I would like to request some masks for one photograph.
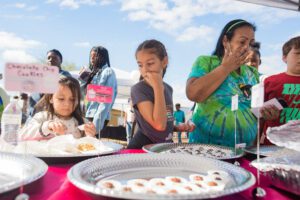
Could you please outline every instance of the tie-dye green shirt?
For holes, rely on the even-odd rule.
[[[236,127],[237,139],[237,143],[245,143],[250,146],[256,138],[257,128],[257,120],[250,111],[251,101],[251,96],[244,95],[245,91],[239,88],[244,85],[248,85],[247,93],[251,95],[249,87],[258,83],[258,73],[256,69],[243,65],[240,68],[240,74],[234,71],[230,73],[221,85],[203,102],[197,103],[193,115],[193,121],[196,125],[196,129],[190,134],[189,141],[191,143],[199,143],[216,144],[234,147],[235,120],[234,113],[231,109],[231,100],[232,96],[238,94],[239,98],[238,110],[236,111],[237,119]],[[199,56],[193,66],[189,78],[196,78],[204,76],[213,70],[221,64],[221,60],[216,56]]]

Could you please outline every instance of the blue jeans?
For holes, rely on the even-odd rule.
[[[182,143],[181,134],[181,132],[177,132],[178,139],[178,143]]]
[[[126,135],[128,145],[129,143],[132,138],[132,127],[133,123],[131,122],[126,122]]]

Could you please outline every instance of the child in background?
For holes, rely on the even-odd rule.
[[[132,149],[137,149],[142,147],[147,144],[167,142],[172,142],[173,131],[188,131],[194,128],[187,123],[179,126],[174,126],[173,110],[172,89],[167,83],[163,82],[163,77],[166,71],[168,60],[168,56],[165,48],[163,44],[156,40],[146,40],[138,46],[135,54],[141,76],[140,81],[131,88],[131,97],[138,127],[138,129],[127,148]]]
[[[133,124],[135,120],[134,111],[133,112],[132,101],[130,97],[128,100],[128,104],[130,104],[126,107],[125,112],[124,122],[126,129],[126,134],[127,144],[129,144],[129,143],[132,138],[133,134]]]
[[[185,122],[185,113],[181,110],[180,109],[181,106],[178,102],[176,105],[175,103],[176,112],[175,110],[174,115],[175,125],[178,125]],[[181,134],[181,132],[177,132],[178,142],[178,143],[182,143]]]
[[[259,66],[261,63],[261,55],[259,49],[260,51],[260,44],[259,42],[255,42],[251,45],[250,49],[250,53],[248,57],[247,56],[248,60],[248,63],[247,61],[246,65],[254,67],[258,70]]]
[[[277,98],[285,108],[280,111],[274,108],[272,109],[264,109],[261,111],[264,122],[263,128],[264,134],[269,127],[279,126],[286,123],[291,120],[299,120],[300,118],[299,112],[300,106],[300,42],[300,36],[291,39],[284,44],[282,50],[283,57],[283,61],[287,64],[287,71],[282,73],[277,74],[269,77],[265,79],[264,83],[265,95],[265,102],[273,98]],[[267,144],[271,144],[265,137],[265,135],[263,135],[260,142]]]
[[[36,113],[33,117],[20,131],[19,135],[22,140],[45,140],[49,139],[58,135],[71,134],[76,138],[82,137],[86,135],[91,136],[95,136],[96,132],[95,126],[91,123],[87,123],[87,121],[82,116],[80,105],[80,88],[79,84],[77,80],[71,77],[64,77],[59,80],[59,87],[57,91],[53,94],[45,94],[35,107],[44,107],[44,111]],[[84,124],[84,131],[80,131],[77,126]]]

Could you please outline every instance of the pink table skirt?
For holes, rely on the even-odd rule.
[[[67,164],[65,165],[50,165],[48,170],[45,176],[39,180],[25,187],[25,192],[30,195],[30,200],[90,200],[93,198],[83,191],[82,191],[70,183],[67,178],[67,171],[75,164]],[[271,186],[269,181],[265,177],[261,176],[261,181],[262,187],[267,191],[267,195],[264,199],[274,199],[278,200],[293,199],[297,199],[297,196],[281,190],[279,190]],[[254,186],[240,193],[224,197],[217,199],[252,199],[252,193]],[[239,161],[242,167],[246,169],[256,175],[256,169],[250,166],[249,165],[250,161],[245,158],[240,158]],[[18,192],[16,190],[0,196],[0,200],[7,200],[14,199],[14,198]],[[121,154],[132,153],[144,153],[144,150],[121,150],[119,153]],[[96,198],[101,200],[108,199],[113,199],[111,198],[100,197]]]

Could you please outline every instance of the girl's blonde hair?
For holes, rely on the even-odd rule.
[[[72,114],[71,115],[77,120],[79,125],[83,124],[83,117],[82,111],[80,105],[81,94],[80,89],[79,81],[72,77],[62,77],[61,79],[60,77],[59,83],[61,86],[65,86],[69,88],[70,89],[75,100],[73,106],[74,110]],[[53,94],[45,94],[35,106],[35,107],[37,111],[41,111],[44,110],[48,112],[48,118],[53,119],[53,116],[55,113],[53,105],[50,101],[53,96]]]

